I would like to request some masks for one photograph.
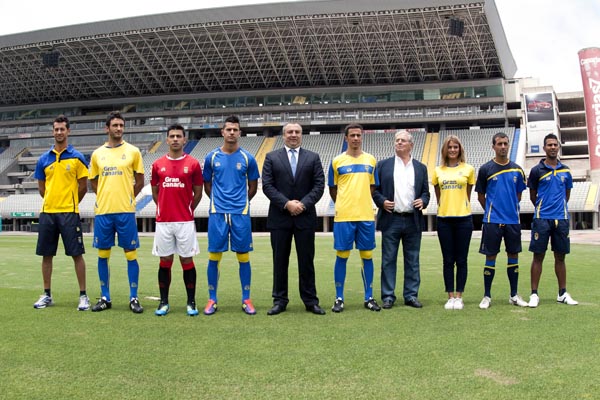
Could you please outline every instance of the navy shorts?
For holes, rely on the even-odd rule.
[[[483,223],[481,242],[479,252],[482,254],[490,256],[497,255],[500,251],[500,246],[503,239],[504,241],[506,253],[511,254],[520,253],[522,250],[521,237],[521,228],[519,224],[509,224]]]
[[[354,221],[352,222],[334,222],[333,232],[334,234],[334,249],[340,251],[352,250],[354,243],[356,243],[356,249],[361,250],[372,250],[376,247],[375,240],[375,221]]]
[[[62,238],[66,256],[78,256],[85,253],[81,224],[79,214],[73,213],[41,213],[39,220],[39,232],[36,250],[36,254],[42,256],[55,256],[57,252],[59,234]]]
[[[563,219],[559,220],[549,219],[534,219],[532,223],[531,236],[529,251],[538,254],[542,254],[546,252],[549,240],[551,242],[551,251],[562,254],[566,254],[570,253],[569,220]]]
[[[100,249],[109,249],[115,245],[115,232],[118,236],[118,246],[126,250],[131,250],[139,248],[139,242],[136,218],[134,213],[115,213],[111,214],[96,215],[94,222],[94,238],[93,247]]]

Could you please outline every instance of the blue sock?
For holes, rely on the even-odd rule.
[[[250,262],[239,262],[239,273],[240,281],[242,289],[242,301],[246,300],[250,298],[251,276],[251,267]]]
[[[518,275],[519,273],[518,258],[508,258],[507,275],[509,280],[511,297],[517,295],[518,291]]]
[[[207,270],[207,277],[209,293],[209,298],[217,303],[217,291],[219,276],[219,268],[218,266],[219,262],[214,260],[209,260]]]
[[[130,290],[130,298],[138,298],[138,292],[139,270],[139,265],[137,259],[133,260],[127,260],[127,268]]]
[[[346,274],[346,268],[348,259],[337,256],[334,267],[334,278],[336,293],[336,298],[344,299],[344,286]]]
[[[362,259],[363,266],[362,271],[362,277],[364,286],[365,296],[365,301],[369,300],[369,299],[373,298],[373,284],[374,268],[372,259]]]
[[[98,257],[98,272],[100,283],[101,292],[101,296],[106,298],[107,301],[110,301],[110,292],[109,287],[110,275],[109,271],[108,258],[104,258]]]
[[[484,273],[484,296],[490,297],[491,299],[491,288],[495,273],[495,260],[486,260],[485,264]]]

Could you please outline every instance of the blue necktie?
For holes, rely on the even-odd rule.
[[[292,175],[295,177],[297,165],[296,150],[297,149],[291,149],[289,150],[291,154],[290,157],[290,162],[292,171]]]

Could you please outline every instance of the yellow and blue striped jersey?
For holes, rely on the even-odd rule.
[[[353,157],[344,152],[333,159],[329,169],[328,184],[331,187],[337,186],[337,196],[335,204],[335,222],[361,221],[374,221],[374,211],[371,193],[371,185],[378,185],[378,178],[375,173],[376,161],[375,157],[368,153],[363,152],[359,157]]]

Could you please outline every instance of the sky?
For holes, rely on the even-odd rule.
[[[557,92],[582,91],[582,85],[577,54],[579,50],[589,47],[600,47],[600,0],[495,0],[507,39],[517,65],[517,71],[514,77],[520,78],[527,77],[539,78],[539,85],[552,85]],[[195,0],[152,0],[140,1],[106,0],[90,2],[86,1],[60,0],[37,2],[10,0],[0,0],[0,36],[9,34],[82,23],[115,19],[131,16],[145,15],[202,8],[202,4],[218,5],[219,7],[274,2],[267,0],[220,0],[215,3]],[[282,2],[295,0],[277,0]]]

